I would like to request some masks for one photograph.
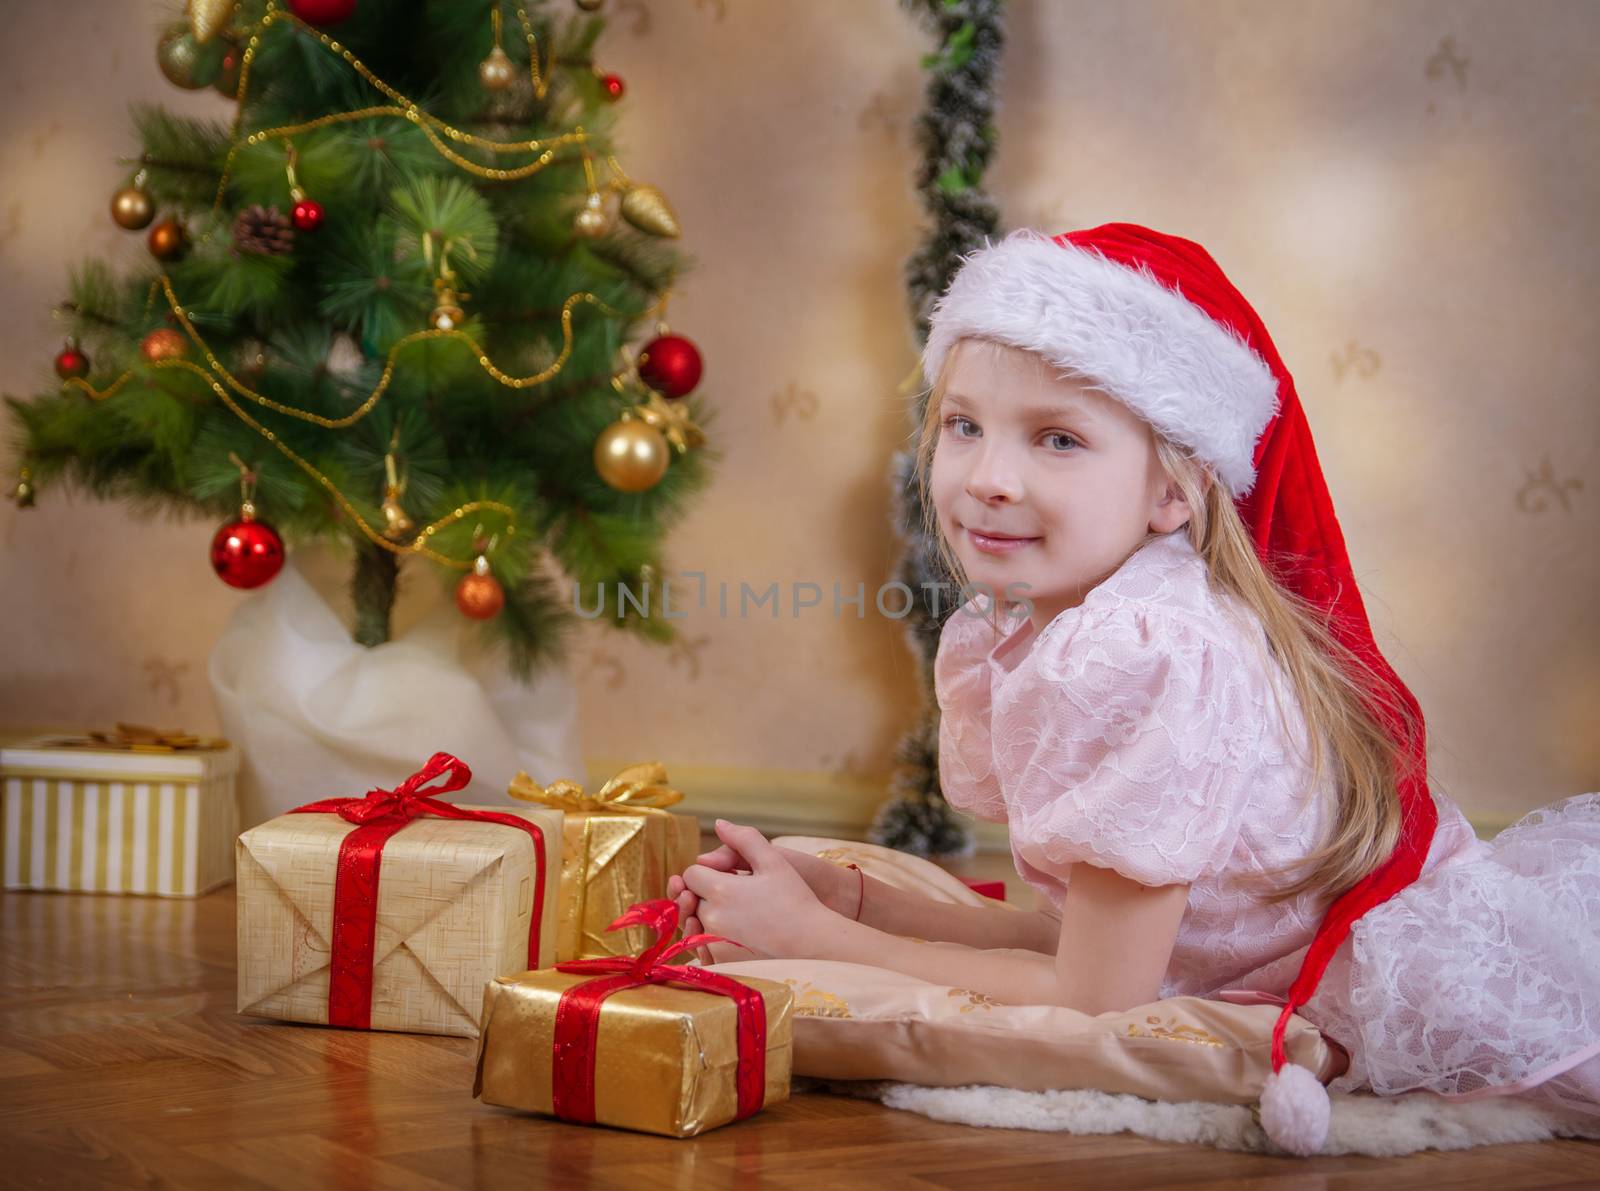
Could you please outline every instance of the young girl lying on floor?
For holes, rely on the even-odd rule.
[[[670,883],[688,932],[709,930],[746,946],[714,945],[704,960],[799,956],[872,964],[1012,1003],[1065,1005],[1095,1015],[1171,996],[1252,992],[1284,1002],[1272,1061],[1282,1067],[1282,1028],[1296,1011],[1350,1051],[1351,1065],[1334,1089],[1481,1095],[1529,1092],[1600,1114],[1600,794],[1583,794],[1537,812],[1483,844],[1455,806],[1427,786],[1423,716],[1375,645],[1294,385],[1258,317],[1199,245],[1130,224],[1048,237],[1022,230],[968,258],[934,311],[923,371],[934,382],[918,452],[919,475],[949,565],[976,593],[944,623],[936,665],[942,790],[952,806],[1007,825],[1017,870],[1060,914],[935,903],[818,858],[775,847],[754,829],[718,821],[719,846]]]

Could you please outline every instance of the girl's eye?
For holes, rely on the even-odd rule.
[[[954,432],[957,424],[960,423],[972,424],[969,419],[961,415],[952,415],[944,419],[943,424],[944,428],[949,431]],[[966,437],[963,435],[957,434],[956,437]]]
[[[1046,436],[1047,441],[1054,442],[1058,440],[1063,440],[1068,444],[1075,448],[1079,445],[1073,436],[1065,432],[1051,432]],[[1062,447],[1061,450],[1065,451],[1067,447]]]

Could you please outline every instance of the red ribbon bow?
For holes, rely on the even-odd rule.
[[[437,817],[499,824],[528,832],[535,852],[534,896],[529,935],[528,968],[537,968],[546,876],[546,855],[542,829],[529,820],[512,814],[464,808],[438,800],[436,796],[464,788],[472,779],[468,765],[447,752],[436,752],[422,768],[391,790],[374,788],[363,797],[326,798],[294,809],[289,813],[333,813],[358,826],[343,839],[337,864],[330,957],[329,1024],[370,1029],[378,893],[382,851],[388,839],[420,817]],[[426,789],[429,783],[444,775],[443,784]]]
[[[565,988],[558,1003],[554,1028],[552,1083],[552,1111],[557,1117],[583,1123],[595,1122],[595,1052],[602,1002],[614,992],[649,984],[673,984],[732,998],[737,1008],[736,1121],[748,1117],[763,1107],[765,1096],[766,1009],[760,992],[730,976],[687,965],[675,965],[665,962],[682,951],[710,942],[728,942],[740,947],[744,945],[718,935],[698,933],[672,943],[678,924],[678,908],[672,899],[656,899],[635,904],[606,928],[610,931],[641,924],[656,930],[657,939],[637,957],[605,957],[557,963],[556,970],[568,973],[612,973]]]

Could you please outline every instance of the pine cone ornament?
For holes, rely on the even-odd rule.
[[[236,251],[270,255],[283,255],[293,250],[294,232],[288,217],[275,206],[265,207],[258,204],[241,211],[235,219],[232,230],[233,243]]]

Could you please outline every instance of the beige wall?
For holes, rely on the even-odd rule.
[[[1600,438],[1597,213],[1600,8],[1590,3],[1045,3],[1012,3],[999,154],[990,180],[1008,221],[1054,230],[1123,218],[1204,242],[1261,312],[1297,380],[1381,643],[1429,715],[1436,781],[1489,824],[1568,793],[1600,788],[1600,513],[1594,476]],[[908,121],[921,103],[923,32],[891,1],[616,0],[600,59],[629,83],[621,162],[672,197],[700,266],[672,303],[674,327],[701,343],[725,461],[716,484],[674,537],[671,565],[731,583],[867,583],[868,617],[833,619],[828,606],[776,622],[692,614],[680,650],[655,651],[603,631],[585,635],[578,653],[586,749],[598,764],[655,756],[690,772],[734,771],[746,792],[798,790],[833,799],[839,818],[865,817],[897,736],[914,719],[915,671],[897,624],[872,612],[869,594],[892,567],[884,461],[905,431],[895,391],[914,361],[899,271],[919,232]],[[0,722],[133,718],[211,727],[205,652],[240,597],[210,575],[206,525],[167,526],[53,494],[28,515],[0,505]],[[112,227],[104,208],[133,142],[121,109],[138,97],[197,112],[224,105],[165,85],[151,53],[164,5],[36,2],[8,5],[0,127],[0,388],[26,394],[46,383],[58,338],[48,312],[82,252],[135,261],[143,246]]]

